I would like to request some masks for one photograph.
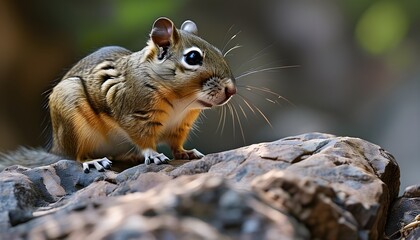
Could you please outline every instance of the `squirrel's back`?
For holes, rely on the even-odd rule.
[[[34,148],[19,147],[18,149],[5,153],[0,153],[0,171],[1,171],[9,166],[18,165],[31,168],[51,164],[63,159],[64,155],[57,152],[55,154],[50,152],[45,149],[39,148],[34,149]],[[130,55],[131,51],[121,47],[115,46],[107,46],[99,49],[81,60],[66,73],[62,80],[64,80],[73,77],[78,77],[89,76],[89,75],[97,65],[105,61],[113,62],[118,59],[124,56]]]
[[[105,61],[114,61],[124,56],[130,55],[132,52],[122,47],[116,46],[106,46],[108,47],[103,47],[92,53],[81,60],[68,71],[63,78],[64,79],[71,77],[80,76],[91,73],[92,70],[99,64]]]

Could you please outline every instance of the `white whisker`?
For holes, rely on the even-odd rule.
[[[256,115],[256,113],[255,110],[260,114],[270,126],[270,127],[274,128],[273,127],[271,123],[267,117],[255,104],[251,104],[247,101],[246,97],[243,96],[238,94],[251,111]],[[255,109],[254,111],[254,107]]]
[[[221,130],[221,134],[223,134],[223,132],[226,122],[227,111],[227,107],[224,106],[223,109],[223,121]]]
[[[246,120],[248,120],[248,119],[247,115],[242,107],[239,103],[235,101],[235,104],[236,102],[241,111]]]
[[[223,115],[224,111],[223,111],[225,106],[223,104],[220,109],[219,107],[220,118],[219,116],[219,118],[218,125],[216,131],[217,132],[219,131],[222,123]]]
[[[264,113],[256,106],[254,104],[254,106],[256,109],[261,115],[270,126],[272,129],[273,127],[271,123]]]
[[[238,94],[239,97],[240,95],[240,97],[251,111],[252,111],[255,116],[256,114],[254,110],[248,102],[243,96]]]
[[[223,54],[223,57],[226,57],[230,52],[234,50],[243,47],[240,45],[235,45],[235,46],[231,48]]]
[[[282,66],[266,68],[257,70],[250,71],[240,75],[235,78],[238,79],[254,74],[264,72],[276,70],[290,68],[300,67],[300,65],[290,65],[288,66]]]
[[[266,98],[264,99],[274,104],[278,104],[278,102],[276,101],[274,101],[268,98]]]
[[[230,102],[228,102],[227,106],[228,106],[230,113],[232,117],[232,124],[233,136],[235,136],[235,118],[233,110]]]
[[[238,33],[237,33],[231,37],[225,45],[222,50],[223,53],[225,49],[229,44],[229,43],[237,37],[241,32],[242,31],[238,31]]]
[[[275,44],[271,44],[266,47],[265,47],[259,51],[251,57],[250,58],[250,59],[244,62],[236,68],[238,70],[245,65],[257,60],[269,54],[263,52],[265,51],[273,46]]]
[[[259,87],[248,85],[237,85],[238,87],[242,87],[251,92],[260,96],[265,97],[260,94],[257,93],[251,90],[253,90],[262,91],[260,92],[268,93],[274,96],[278,99],[281,99],[285,101],[292,106],[296,107],[295,106],[291,101],[275,92],[267,88]],[[265,98],[267,101],[278,104],[278,101],[272,99],[266,98]]]
[[[226,33],[223,38],[222,43],[225,42],[226,39],[228,35],[234,27],[235,26],[233,23]],[[227,44],[228,43],[226,43],[223,48],[224,50],[225,48]]]
[[[241,134],[244,144],[246,143],[245,136],[242,125],[241,121],[239,117],[239,115],[235,106],[235,105],[232,104],[233,109],[236,116],[236,118],[238,121],[239,126],[240,128]]]

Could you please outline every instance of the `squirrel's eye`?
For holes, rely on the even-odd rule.
[[[204,55],[201,49],[195,46],[194,46],[184,50],[183,53],[182,57],[181,62],[186,69],[193,70],[193,71],[198,69],[203,63]]]
[[[189,65],[193,65],[191,66],[198,65],[202,65],[203,59],[203,57],[200,52],[196,50],[194,50],[187,52],[184,56],[185,62]]]

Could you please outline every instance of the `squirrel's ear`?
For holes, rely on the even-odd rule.
[[[198,29],[196,25],[193,21],[189,20],[186,20],[181,26],[181,30],[197,35],[198,35]]]
[[[152,30],[150,36],[152,40],[157,46],[162,47],[166,47],[170,46],[172,41],[177,41],[178,39],[178,34],[176,29],[173,23],[170,19],[163,17],[161,17],[154,22]]]

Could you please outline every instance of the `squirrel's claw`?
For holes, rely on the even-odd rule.
[[[96,170],[100,172],[106,171],[104,170],[106,169],[110,169],[112,164],[112,162],[107,158],[105,157],[101,159],[97,159],[89,161],[82,163],[83,169],[83,170],[85,173],[89,173],[91,167],[95,167]]]
[[[161,153],[159,153],[151,149],[147,149],[143,150],[143,155],[145,160],[145,164],[148,165],[152,163],[159,164],[157,165],[167,163],[171,160],[168,157]]]
[[[193,150],[186,150],[174,152],[173,153],[175,159],[190,160],[196,159],[200,159],[205,156],[203,154],[197,150],[195,149],[191,149]]]

